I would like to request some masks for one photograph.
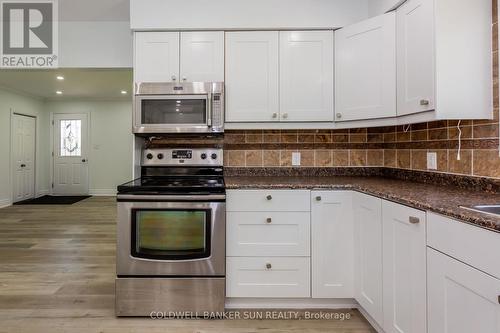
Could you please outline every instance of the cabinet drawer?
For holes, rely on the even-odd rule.
[[[298,211],[306,212],[310,211],[310,191],[306,190],[227,190],[226,211],[258,211],[262,212],[277,211],[283,211],[288,212],[293,211],[297,212]]]
[[[479,227],[471,225],[429,212],[427,216],[428,221],[427,240],[427,245],[450,256],[498,278],[500,278],[500,266],[498,258],[500,251],[500,234],[492,231],[485,230]]]
[[[309,256],[310,250],[310,214],[307,212],[294,212],[290,213],[286,212],[227,212],[226,237],[227,256]]]
[[[302,257],[274,258],[269,257],[228,257],[226,271],[226,297],[266,297],[285,298],[310,297],[310,259]]]

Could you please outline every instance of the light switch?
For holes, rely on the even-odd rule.
[[[437,170],[437,153],[435,152],[428,152],[427,155],[427,169],[430,170]]]
[[[300,166],[301,162],[301,153],[299,152],[292,152],[292,166]]]

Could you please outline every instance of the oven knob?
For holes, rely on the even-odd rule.
[[[212,155],[211,153],[211,157],[213,160],[217,159],[217,155],[218,154],[214,153]]]
[[[207,158],[207,154],[206,153],[202,153],[201,155],[201,159],[203,159],[203,160]]]
[[[164,155],[161,153],[160,152],[157,156],[157,158],[161,160],[162,158],[163,160]]]
[[[146,158],[150,160],[153,159],[153,154],[149,153],[146,155]]]

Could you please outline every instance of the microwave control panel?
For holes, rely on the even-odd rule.
[[[223,115],[223,103],[221,94],[214,94],[212,98],[212,127],[222,127],[224,122]]]

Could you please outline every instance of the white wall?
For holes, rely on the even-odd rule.
[[[133,41],[129,21],[124,22],[59,22],[59,67],[68,68],[128,68],[132,67]]]
[[[116,193],[116,186],[132,179],[132,157],[133,137],[131,128],[132,124],[132,101],[48,101],[45,106],[48,113],[90,113],[90,119],[89,175],[90,181],[89,191],[91,195],[112,195]]]
[[[373,0],[211,0],[130,0],[130,21],[132,30],[170,29],[174,30],[185,29],[276,29],[324,28],[337,28],[366,19],[368,15],[368,2]]]
[[[50,152],[48,144],[49,140],[49,119],[48,115],[44,110],[44,104],[42,100],[17,93],[11,92],[0,88],[0,188],[0,207],[10,204],[12,200],[11,169],[11,117],[13,112],[37,117],[36,118],[36,159],[35,192],[36,195],[47,194],[49,190],[49,156]]]

